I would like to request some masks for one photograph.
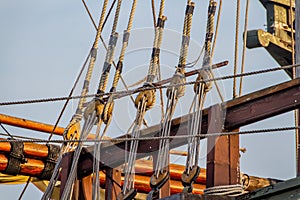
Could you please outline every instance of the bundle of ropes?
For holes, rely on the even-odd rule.
[[[122,45],[117,64],[116,66],[113,60],[119,35],[116,31],[118,24],[122,2],[122,0],[118,0],[108,45],[96,96],[96,97],[86,104],[86,100],[92,75],[96,60],[99,42],[105,21],[105,15],[107,8],[108,0],[104,0],[102,10],[95,40],[88,57],[89,63],[81,94],[76,111],[65,130],[64,134],[64,138],[67,142],[62,145],[60,154],[48,187],[42,198],[45,200],[50,198],[58,178],[62,162],[62,155],[69,151],[74,151],[72,163],[66,185],[61,195],[61,199],[68,199],[72,198],[74,182],[76,180],[77,164],[83,147],[83,143],[87,138],[90,132],[95,125],[97,126],[95,137],[93,164],[93,178],[92,199],[99,199],[100,195],[99,174],[100,166],[99,162],[100,158],[100,149],[101,142],[109,127],[111,121],[116,97],[120,98],[116,93],[118,84],[121,77],[126,49],[128,45],[134,17],[137,4],[137,0],[133,0],[128,22],[127,27],[124,31]],[[124,148],[130,152],[125,152],[124,181],[121,193],[116,197],[120,200],[126,200],[133,199],[137,192],[134,187],[135,163],[140,134],[146,112],[154,106],[156,101],[156,90],[157,86],[153,84],[156,78],[160,76],[160,69],[159,65],[160,55],[160,50],[162,42],[165,23],[167,19],[164,15],[165,0],[161,0],[158,17],[155,23],[155,32],[151,57],[146,80],[135,100],[134,103],[137,110],[135,119],[128,131],[130,145]],[[185,171],[182,176],[182,182],[185,192],[192,192],[192,185],[200,171],[198,163],[200,148],[200,137],[197,137],[201,132],[202,111],[204,104],[206,93],[211,89],[213,76],[212,71],[212,42],[214,27],[214,18],[216,7],[216,1],[210,0],[209,3],[203,63],[202,68],[198,70],[198,76],[194,84],[194,96],[192,105],[190,111],[188,146],[188,152]],[[179,98],[184,96],[187,82],[186,81],[185,68],[192,64],[194,66],[198,60],[193,63],[187,65],[188,50],[190,41],[192,21],[195,3],[190,0],[187,0],[182,35],[182,39],[178,64],[175,72],[166,91],[167,101],[165,110],[161,122],[161,131],[159,137],[166,138],[170,136],[171,123]],[[158,157],[153,174],[150,180],[150,185],[152,189],[147,198],[149,199],[159,199],[159,191],[169,178],[169,139],[161,139],[159,143]],[[113,64],[115,65],[116,69],[110,90],[106,92],[110,71]],[[103,131],[100,130],[103,123],[105,124]],[[84,121],[82,128],[80,123]]]

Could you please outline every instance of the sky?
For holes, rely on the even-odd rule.
[[[93,43],[95,35],[95,30],[87,14],[81,1],[75,1],[67,0],[63,1],[53,0],[38,1],[30,0],[25,1],[3,0],[0,3],[0,63],[1,69],[0,78],[1,102],[67,96]],[[250,175],[281,179],[289,179],[295,176],[295,144],[293,131],[281,133],[240,136],[240,146],[246,148],[247,152],[241,155],[241,171]],[[131,38],[126,56],[123,74],[126,81],[129,85],[144,78],[149,64],[153,39],[153,25],[150,0],[139,0]],[[161,62],[163,78],[172,76],[178,60],[178,55],[186,0],[166,0],[165,14],[168,18],[162,46]],[[229,75],[233,73],[235,23],[236,2],[229,0],[224,0],[218,38],[213,63],[229,60],[229,65],[215,71],[215,76]],[[0,113],[24,118],[51,124],[55,123],[64,102],[50,102],[39,104],[0,106]],[[205,35],[207,12],[207,1],[196,0],[188,60],[192,61],[196,59],[203,44]],[[113,121],[108,133],[112,136],[116,136],[124,134],[135,117],[135,109],[128,97],[117,101]],[[243,95],[289,80],[284,71],[280,71],[244,78]],[[245,65],[246,71],[250,71],[271,68],[279,66],[263,48],[246,50],[246,60]],[[266,11],[259,1],[250,1],[248,30],[266,29]],[[291,112],[244,127],[240,130],[293,126],[293,113]],[[105,51],[100,45],[90,93],[93,94],[97,85],[105,56]],[[4,199],[17,199],[24,185],[11,186],[1,185],[0,191]],[[179,116],[188,113],[192,91],[192,87],[188,86],[186,95],[180,100],[175,116]],[[5,126],[12,134],[46,139],[48,134]],[[122,7],[118,32],[122,33],[126,27],[131,0],[124,0]],[[241,63],[242,37],[246,2],[242,0],[239,35],[239,67]],[[59,125],[63,127],[67,125],[76,108],[77,101],[73,100],[69,105]],[[90,0],[87,3],[95,20],[99,20],[102,1]],[[146,120],[151,124],[157,124],[160,119],[159,100],[153,110],[146,115]],[[232,96],[232,80],[219,82],[225,100],[230,100]],[[40,199],[42,193],[31,184],[23,199]],[[221,102],[214,88],[208,95],[205,107]],[[103,33],[103,38],[107,41],[109,37],[112,21],[110,17]],[[205,142],[202,142],[200,166],[205,168]],[[82,78],[74,94],[79,94],[82,87]],[[184,158],[177,158],[173,159],[184,164]],[[195,67],[201,68],[201,60]],[[160,3],[156,0],[156,11]],[[124,87],[119,85],[118,89],[123,91]],[[195,77],[187,80],[193,81]],[[129,117],[118,117],[124,115]]]

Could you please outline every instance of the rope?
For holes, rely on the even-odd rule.
[[[278,128],[262,129],[258,129],[246,131],[232,132],[228,132],[204,134],[198,134],[194,136],[186,135],[172,136],[160,137],[162,136],[154,137],[150,137],[128,138],[122,138],[106,139],[102,139],[101,141],[94,139],[89,139],[67,140],[51,140],[51,143],[58,143],[73,142],[82,143],[86,142],[91,143],[89,142],[96,143],[112,143],[114,144],[122,142],[135,141],[139,141],[160,140],[165,140],[184,139],[196,137],[202,138],[215,137],[225,136],[236,135],[244,135],[257,134],[268,133],[273,134],[278,132],[282,132],[287,133],[286,131],[292,131],[290,130],[300,129],[300,126],[294,126],[292,127],[282,127]],[[43,139],[17,139],[13,140],[7,139],[2,139],[4,140],[0,140],[0,143],[5,142],[18,142],[37,143],[47,143],[50,141]]]
[[[113,92],[109,92],[101,94],[91,94],[83,96],[79,95],[78,96],[66,97],[49,98],[39,99],[16,101],[0,102],[0,106],[17,105],[24,104],[43,103],[48,102],[63,101],[69,99],[78,99],[82,98],[99,97],[104,97],[112,95],[116,95],[115,99],[121,98],[127,96],[143,91],[152,90],[163,88],[169,88],[173,86],[165,85],[157,85],[153,83],[154,86],[148,87],[143,87],[135,89],[130,90],[126,90]],[[215,78],[213,78],[203,81],[193,81],[187,82],[183,84],[178,84],[174,86],[187,85],[193,85],[196,83],[208,82],[225,80],[232,79],[236,77],[247,76],[257,75],[272,72],[298,67],[300,66],[300,64],[295,64],[297,65],[288,65],[281,67],[271,68],[260,70],[249,72],[248,72],[241,74],[223,76]]]
[[[152,12],[153,22],[154,27],[156,27],[156,17],[155,8],[155,4],[154,0],[151,0],[151,6],[152,10],[151,8]]]
[[[242,60],[241,69],[241,73],[244,73],[245,65],[246,50],[247,38],[248,23],[248,19],[249,3],[251,1],[247,0],[246,3],[245,19],[244,28],[243,45]],[[242,95],[243,79],[243,77],[240,77],[239,95],[240,96]]]
[[[99,23],[95,40],[92,48],[90,52],[90,60],[86,75],[84,81],[83,87],[81,91],[81,96],[86,96],[88,93],[89,88],[89,84],[95,64],[98,45],[100,37],[103,27],[106,10],[108,4],[108,0],[103,1],[103,6]],[[54,187],[54,185],[58,178],[59,173],[58,173],[60,165],[61,165],[61,158],[62,154],[70,148],[76,145],[75,143],[68,144],[64,143],[61,149],[60,155],[57,163],[54,170],[55,170],[51,178],[48,186],[42,198],[43,199],[49,199]],[[83,106],[86,101],[85,97],[81,98],[80,97],[78,104],[76,112],[72,117],[72,118],[65,130],[63,136],[68,138],[69,133],[68,135],[69,130],[73,129],[77,129],[78,125],[82,118]],[[72,138],[76,138],[79,134],[80,138],[80,130],[76,130],[77,132],[78,133],[74,134]]]
[[[5,131],[6,134],[4,135],[7,135],[13,139],[15,137],[11,134],[10,134],[8,130],[3,126],[1,122],[0,123],[1,128]]]
[[[121,9],[122,0],[118,0],[117,6],[113,23],[112,31],[111,32],[109,43],[107,53],[106,51],[106,56],[99,84],[97,93],[99,94],[104,93],[105,90],[107,85],[109,73],[110,73],[111,66],[113,59],[116,45],[118,38],[118,33],[116,33],[116,29],[118,22],[119,18],[119,14]]]
[[[222,0],[219,0],[218,16],[217,17],[216,28],[214,36],[212,48],[211,53],[211,57],[215,56],[214,55],[214,53],[215,49],[218,36],[219,27],[220,23],[221,14],[222,10]]]
[[[205,189],[204,192],[205,195],[220,195],[233,196],[238,195],[242,193],[243,193],[243,186],[238,184],[236,185],[228,185],[216,186],[208,188]]]
[[[20,200],[24,197],[23,196],[25,193],[27,189],[31,179],[31,177],[29,176],[26,182],[25,186],[22,191],[20,195],[19,196],[18,200]]]
[[[236,17],[236,21],[235,34],[236,32],[235,37],[235,43],[234,60],[234,75],[238,74],[237,73],[238,57],[238,41],[239,29],[240,7],[240,0],[237,0]],[[237,97],[236,90],[236,78],[234,78],[233,81],[233,98],[235,98]]]

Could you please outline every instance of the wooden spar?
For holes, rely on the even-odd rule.
[[[45,145],[33,143],[24,142],[24,148],[23,153],[25,157],[40,159],[40,160],[45,159],[49,156],[49,150],[47,146]],[[6,153],[10,153],[11,151],[11,147],[10,142],[1,142],[0,145],[0,152]],[[5,140],[2,138],[0,138],[0,140]]]
[[[155,83],[153,83],[154,86],[158,86],[163,85],[170,82],[172,79],[173,78],[169,78]],[[212,65],[212,69],[214,69],[228,65],[228,61],[225,61]],[[185,77],[187,77],[198,74],[199,73],[199,69],[195,69],[197,70],[193,70],[185,73]]]
[[[23,164],[21,164],[21,169],[19,173],[21,175],[26,175],[34,177],[36,177],[40,176],[43,171],[45,166],[43,161],[35,159],[27,158],[27,162]],[[0,154],[0,172],[4,174],[8,164],[8,156],[3,154]]]
[[[135,184],[139,192],[145,193],[150,192],[149,179],[152,174],[151,169],[152,171],[152,162],[148,160],[137,160],[135,168],[136,169]],[[21,165],[20,175],[26,175],[34,177],[38,177],[44,169],[44,163],[40,160],[27,158],[28,162]],[[180,165],[174,164],[170,164],[171,184],[171,194],[177,193],[182,191],[181,179],[181,175],[185,167]],[[248,185],[247,191],[252,191],[256,189],[277,183],[279,181],[265,178],[261,178],[257,177],[249,176],[246,185]],[[201,172],[194,185],[195,189],[193,192],[202,194],[203,190],[205,187],[206,178],[205,175],[205,169],[201,169]],[[4,154],[0,154],[0,173],[4,173],[7,166],[8,161],[8,157]],[[105,186],[106,178],[105,173],[101,171],[99,175],[100,179],[100,184],[103,188]],[[121,186],[123,183],[124,177],[122,175],[122,179]],[[144,169],[145,173],[141,173]]]
[[[135,166],[135,173],[137,174],[150,176],[154,173],[153,172],[152,162],[148,160],[137,160]],[[174,164],[170,164],[170,176],[172,180],[176,180],[181,181],[181,176],[185,169],[185,166],[181,165]],[[195,182],[198,183],[205,184],[206,180],[206,170],[202,168],[201,169],[200,173]]]
[[[51,133],[54,128],[54,126],[47,124],[29,120],[11,116],[0,114],[0,122],[3,124],[5,124],[22,128],[38,131],[47,133]],[[53,132],[53,134],[58,135],[63,135],[64,129],[65,128],[60,127],[56,127],[56,128]]]
[[[293,80],[270,87],[229,101],[222,104],[222,106],[226,112],[226,115],[224,128],[229,131],[233,130],[242,126],[246,125],[271,117],[290,111],[291,111],[300,106],[300,78]],[[113,145],[104,145],[101,149],[101,167],[105,169],[105,166],[116,167],[124,163],[125,159],[124,154],[125,142],[120,142]],[[156,152],[159,148],[157,140],[140,140],[137,152],[137,159],[142,158]],[[187,115],[174,119],[173,118],[170,136],[183,136],[187,135],[187,127],[189,116]],[[78,172],[79,176],[86,176],[92,172],[93,164],[88,156],[83,155],[79,164],[78,165]],[[156,125],[148,128],[141,131],[141,137],[149,137],[158,136],[160,129],[160,125]],[[202,129],[202,134],[207,134],[207,122],[208,120],[207,115],[209,108],[203,110]],[[187,139],[174,139],[170,141],[170,149],[178,147],[187,143]],[[93,155],[92,151],[93,147],[91,147],[86,149],[86,151]],[[130,142],[128,142],[128,146],[130,146]]]
[[[49,124],[38,122],[21,118],[11,116],[2,114],[0,114],[0,123],[5,124],[12,126],[23,128],[36,131],[47,133],[51,133],[53,131],[54,136],[55,135],[57,135],[62,136],[64,132],[65,128],[61,127],[56,127],[54,131],[53,130],[54,128],[54,126]],[[93,139],[95,138],[94,134],[90,134],[88,137],[88,139]]]

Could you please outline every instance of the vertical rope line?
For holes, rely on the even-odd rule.
[[[117,6],[115,14],[115,16],[112,29],[111,34],[114,34],[116,31],[117,26],[120,12],[121,8],[122,0],[118,0]]]
[[[155,28],[156,26],[156,17],[155,8],[155,4],[154,0],[151,0],[152,14],[153,20],[153,24]]]
[[[221,15],[222,9],[222,0],[219,0],[218,16],[217,17],[216,28],[214,36],[212,48],[211,52],[211,56],[212,58],[214,57],[214,53],[216,45],[218,34],[220,22]]]
[[[245,68],[244,64],[245,66],[246,50],[247,38],[248,22],[248,18],[249,4],[249,0],[246,0],[246,4],[245,19],[244,27],[243,42],[243,48],[242,57],[241,72],[239,73],[243,74],[245,69]],[[243,76],[241,76],[240,79],[239,92],[239,96],[243,95],[242,94],[243,82]]]
[[[237,72],[238,56],[238,43],[239,27],[240,10],[240,0],[235,0],[237,1],[236,5],[237,3],[236,12],[236,19],[235,34],[236,32],[235,37],[235,43],[234,60],[234,76],[236,76]],[[236,88],[237,82],[236,84],[237,79],[238,78],[234,77],[233,82],[233,98],[236,98],[237,96],[236,92]]]
[[[159,13],[158,17],[161,18],[163,17],[163,14],[165,6],[165,0],[161,0],[160,6]]]

